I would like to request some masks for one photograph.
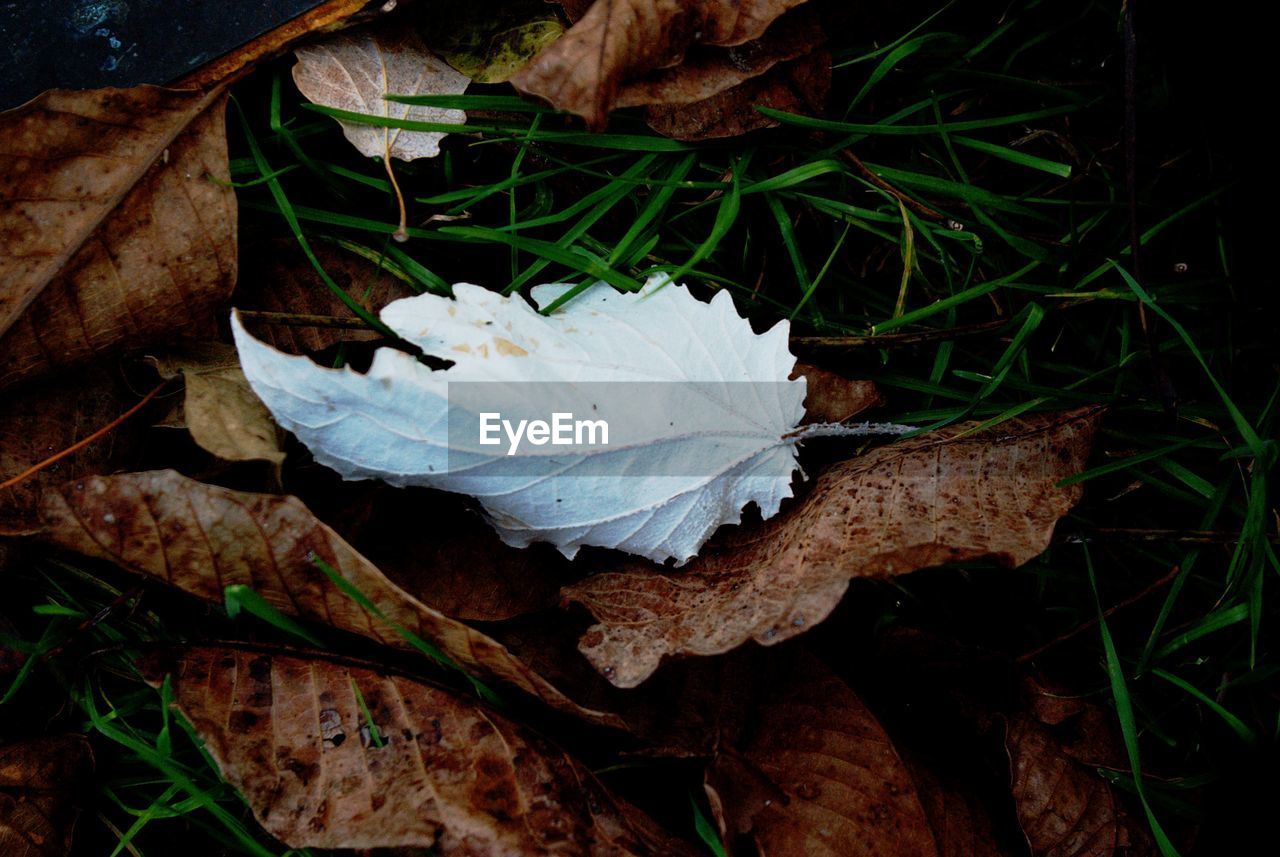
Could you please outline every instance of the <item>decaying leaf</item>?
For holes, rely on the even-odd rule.
[[[0,852],[8,857],[62,857],[70,851],[76,821],[79,811],[73,799],[73,792],[93,771],[93,757],[88,742],[80,735],[67,735],[29,740],[0,746]]]
[[[1128,764],[1111,716],[1100,707],[1080,697],[1056,693],[1030,680],[1024,686],[1027,707],[1006,717],[1005,746],[1009,758],[1010,784],[1019,824],[1035,857],[1105,857],[1120,853],[1137,857],[1156,853],[1145,823],[1131,816],[1110,784],[1097,773],[1100,766],[1121,769]]]
[[[52,91],[0,117],[0,276],[0,386],[106,352],[145,347],[155,341],[212,329],[213,311],[230,295],[236,274],[236,202],[230,186],[224,125],[225,96],[143,86],[128,90]]]
[[[246,248],[242,261],[240,281],[234,296],[235,305],[244,310],[304,316],[326,316],[356,319],[351,310],[326,286],[296,242],[291,238],[266,242],[252,249]],[[351,251],[326,243],[315,243],[312,250],[332,280],[350,296],[374,314],[392,301],[414,294],[408,285],[385,268]],[[267,323],[246,319],[246,328],[258,338],[283,351],[298,354],[317,352],[343,341],[362,341],[378,339],[380,334],[366,327],[339,328]]]
[[[334,35],[318,43],[300,47],[295,51],[298,61],[293,70],[293,79],[303,95],[316,104],[363,114],[415,121],[462,124],[466,114],[459,110],[406,105],[385,100],[384,95],[436,95],[461,94],[470,81],[429,51],[411,27],[380,25]],[[410,160],[437,155],[444,132],[411,131],[341,121],[345,137],[365,156]]]
[[[400,648],[414,648],[391,622],[434,644],[458,662],[512,684],[560,710],[614,726],[622,723],[613,715],[582,709],[530,670],[494,640],[430,608],[403,592],[332,530],[322,523],[296,498],[234,491],[197,482],[169,470],[82,479],[65,485],[60,492],[47,491],[42,502],[43,540],[160,580],[205,600],[222,602],[226,585],[248,585],[281,612],[320,622]],[[331,582],[315,561],[317,557],[361,591],[388,620],[375,617]]]
[[[470,0],[464,3],[433,4],[423,9],[418,19],[419,28],[428,46],[455,69],[477,83],[501,83],[506,81],[536,55],[565,32],[563,25],[544,0]]]
[[[516,88],[584,118],[591,129],[602,130],[625,82],[657,69],[678,65],[692,45],[735,46],[761,37],[777,17],[805,0],[716,0],[689,2],[685,0],[597,0],[563,37],[550,46],[510,80]]]
[[[801,653],[787,658],[744,729],[717,758],[708,774],[707,791],[730,835],[750,834],[763,854],[773,857],[855,857],[890,854],[900,857],[939,857],[946,853],[940,849],[933,816],[926,812],[915,778],[878,721],[854,692],[813,657]]]
[[[888,577],[950,562],[989,558],[1011,567],[1027,561],[1046,549],[1057,520],[1079,500],[1080,486],[1057,488],[1057,482],[1080,471],[1088,457],[1099,410],[1086,409],[1021,418],[972,434],[976,423],[964,423],[879,448],[837,465],[818,478],[811,493],[778,519],[735,533],[682,570],[670,572],[639,562],[591,577],[564,590],[564,598],[584,604],[599,621],[583,636],[580,648],[597,669],[619,687],[632,687],[647,678],[667,655],[717,655],[752,639],[766,646],[796,636],[826,618],[854,577]]]
[[[1083,765],[1071,756],[1044,727],[1024,714],[1009,719],[1005,744],[1009,753],[1013,796],[1019,821],[1032,852],[1039,857],[1107,857],[1119,853],[1138,855],[1152,853],[1150,840],[1141,822],[1133,819],[1119,803],[1109,784],[1098,775],[1095,768]]]
[[[652,105],[646,111],[646,122],[657,132],[679,140],[694,141],[736,136],[763,128],[776,126],[778,122],[758,111],[756,107],[766,107],[790,113],[809,114],[819,112],[825,103],[831,84],[831,56],[825,48],[819,48],[794,61],[779,64],[758,76],[697,102],[672,106]]]
[[[178,656],[175,663],[153,662],[147,668],[153,684],[172,673],[175,705],[193,725],[228,782],[241,791],[263,827],[290,847],[359,849],[435,845],[439,854],[478,857],[557,854],[604,855],[693,855],[692,849],[664,833],[642,813],[609,794],[582,764],[503,717],[445,691],[396,676],[322,660],[215,648],[194,648]],[[363,715],[357,690],[370,716]]]
[[[224,461],[264,460],[279,465],[285,459],[281,434],[265,407],[253,392],[239,365],[234,348],[223,343],[210,342],[194,344],[149,358],[163,378],[183,377],[185,385],[182,421],[195,443]]]
[[[621,88],[614,104],[615,108],[653,105],[675,107],[701,102],[767,72],[776,65],[808,54],[825,41],[825,35],[817,19],[808,7],[803,6],[783,15],[758,38],[733,47],[712,47],[700,45],[690,49],[679,65],[658,68],[648,74],[628,81]]]
[[[379,478],[396,485],[422,485],[476,496],[505,542],[518,547],[546,540],[570,557],[586,545],[616,548],[657,560],[687,561],[720,524],[739,521],[742,507],[754,501],[767,519],[790,493],[805,383],[787,380],[795,361],[788,349],[786,321],[757,336],[723,290],[708,304],[659,275],[636,293],[623,294],[599,282],[547,317],[517,295],[509,297],[466,283],[455,287],[456,300],[428,294],[392,303],[381,314],[383,321],[427,354],[455,362],[447,369],[433,370],[402,350],[379,349],[367,374],[319,367],[306,358],[285,355],[254,340],[232,319],[244,373],[277,420],[307,445],[318,460],[348,479]],[[511,422],[551,419],[553,411],[605,421],[609,435],[605,443],[540,446],[482,442],[482,415],[488,410]],[[554,283],[532,289],[537,306],[546,307],[573,287]]]
[[[0,392],[0,483],[13,478],[98,431],[126,412],[139,398],[115,372],[91,367],[58,375],[45,384]],[[70,479],[109,471],[124,464],[130,453],[138,448],[145,422],[135,419],[9,488],[0,490],[0,518],[18,519],[35,514],[41,494],[47,487],[56,487]]]

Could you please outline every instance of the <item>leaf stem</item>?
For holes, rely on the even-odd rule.
[[[782,436],[786,439],[801,441],[815,437],[864,437],[880,435],[900,436],[916,431],[917,427],[903,424],[862,422],[854,424],[836,423],[820,423],[803,426]]]
[[[0,490],[10,489],[65,457],[69,456],[112,431],[139,411],[169,384],[169,379],[158,384],[133,406],[111,422],[79,441],[36,464],[19,474],[0,483]]]

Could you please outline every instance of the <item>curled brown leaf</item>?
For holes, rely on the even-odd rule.
[[[442,690],[400,677],[329,661],[222,648],[193,648],[167,662],[159,658],[145,666],[150,680],[157,685],[171,673],[175,707],[192,723],[226,780],[242,792],[262,827],[292,848],[437,847],[440,854],[479,857],[560,853],[588,855],[692,855],[692,851],[632,807],[608,793],[581,763],[502,716]]]
[[[652,104],[646,112],[646,121],[655,131],[678,140],[695,141],[735,136],[777,125],[777,121],[760,112],[756,107],[765,107],[789,113],[809,114],[819,112],[825,103],[831,84],[831,56],[825,48],[818,48],[798,59],[777,65],[761,74],[700,101],[672,106]]]
[[[817,19],[808,7],[801,7],[783,15],[758,38],[732,47],[699,46],[691,49],[679,65],[657,69],[643,76],[630,80],[621,87],[614,108],[654,105],[674,107],[702,101],[764,73],[779,63],[803,56],[825,41],[825,36]]]
[[[1028,561],[1047,547],[1057,520],[1079,500],[1081,487],[1057,487],[1059,481],[1080,471],[1088,457],[1099,411],[1092,408],[1019,418],[979,432],[975,423],[964,423],[878,448],[833,467],[817,479],[809,495],[765,524],[736,531],[681,570],[666,570],[648,563],[631,562],[563,589],[563,598],[584,604],[598,620],[583,636],[579,649],[615,686],[632,687],[647,678],[667,655],[717,655],[752,639],[767,646],[798,635],[823,620],[838,603],[853,577],[888,577],[950,562],[990,558],[1011,567]]]
[[[586,10],[569,31],[510,79],[516,89],[583,117],[590,129],[602,129],[625,81],[679,63],[692,45],[734,46],[760,37],[781,14],[806,0],[598,0]]]

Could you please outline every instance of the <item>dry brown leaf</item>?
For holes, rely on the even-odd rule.
[[[0,288],[0,386],[106,352],[135,348],[210,326],[213,312],[228,297],[234,284],[236,212],[233,189],[210,180],[229,181],[224,121],[225,96],[145,87],[123,90],[53,91],[0,116]]]
[[[13,478],[111,423],[140,399],[114,372],[91,367],[56,377],[40,385],[0,392],[0,482]],[[0,491],[0,518],[20,518],[35,514],[41,493],[48,487],[56,487],[73,478],[105,472],[123,464],[138,447],[146,422],[136,417],[106,435],[13,486]]]
[[[355,318],[354,314],[323,282],[294,239],[283,239],[265,243],[245,252],[239,285],[234,296],[235,304],[239,309],[297,315],[333,316]],[[361,256],[326,243],[316,243],[311,248],[333,281],[374,315],[391,301],[414,294],[405,283]],[[265,323],[246,318],[246,328],[259,339],[289,353],[301,354],[319,351],[343,341],[377,340],[382,335],[369,328],[342,329]]]
[[[802,424],[829,422],[843,422],[864,411],[881,404],[883,400],[875,384],[871,381],[850,379],[838,373],[799,361],[791,374],[792,378],[804,376],[806,380],[805,414]]]
[[[544,99],[555,107],[582,116],[593,131],[602,129],[625,81],[679,63],[693,44],[729,47],[759,38],[777,17],[806,0],[597,0],[564,36],[547,48],[509,81],[521,92]]]
[[[837,604],[853,577],[888,577],[950,562],[991,558],[1009,567],[1024,563],[1046,549],[1057,520],[1079,500],[1081,486],[1058,488],[1055,483],[1080,471],[1088,457],[1099,409],[1018,418],[970,435],[977,423],[960,424],[876,449],[835,466],[818,478],[810,494],[780,515],[760,525],[733,532],[679,571],[666,570],[645,562],[629,562],[564,589],[564,599],[583,603],[599,621],[583,636],[579,649],[616,686],[631,687],[646,679],[667,655],[717,655],[752,639],[768,646],[802,633],[824,619]]]
[[[766,107],[790,113],[808,114],[820,112],[826,101],[831,82],[831,55],[825,48],[819,48],[798,59],[777,65],[760,75],[700,101],[674,106],[652,105],[646,111],[646,122],[658,133],[680,140],[695,141],[735,136],[778,125],[777,121],[759,112],[756,107]]]
[[[615,108],[654,105],[675,107],[702,101],[764,73],[779,63],[803,56],[825,41],[825,33],[809,7],[801,7],[783,15],[759,38],[728,48],[700,46],[691,49],[679,65],[658,69],[628,82],[622,87],[614,104]]]
[[[1116,854],[1140,855],[1154,853],[1149,836],[1143,824],[1129,816],[1106,781],[1099,776],[1095,766],[1083,764],[1044,726],[1027,714],[1016,714],[1008,720],[1005,741],[1010,760],[1011,786],[1018,819],[1032,853],[1038,857],[1111,857]]]
[[[71,793],[93,770],[93,757],[88,742],[79,734],[36,739],[0,746],[0,853],[8,857],[60,857],[70,851],[75,824],[79,811],[73,802]]]
[[[693,855],[693,850],[666,834],[635,809],[610,795],[580,763],[511,721],[448,692],[396,676],[327,661],[230,649],[194,648],[177,657],[177,663],[152,662],[147,668],[149,679],[158,685],[170,671],[176,706],[193,725],[227,781],[242,792],[263,828],[291,847],[370,848],[437,845],[440,854],[474,857],[557,854],[602,855]],[[362,696],[382,746],[377,742],[356,698]]]
[[[1097,774],[1100,767],[1123,769],[1128,763],[1112,714],[1085,698],[1045,686],[1029,678],[1022,683],[1025,709],[1007,717],[1004,742],[1009,757],[1011,788],[1018,820],[1032,852],[1039,857],[1108,857],[1119,852],[1130,855],[1154,854],[1154,846],[1144,823],[1131,817],[1110,784]]]
[[[742,735],[736,736],[731,749],[717,758],[708,775],[708,793],[731,835],[750,833],[762,853],[774,857],[853,857],[892,854],[896,857],[936,857],[939,853],[911,773],[875,717],[845,683],[813,658],[802,655],[788,660]]]
[[[149,359],[163,378],[183,377],[185,385],[182,422],[198,445],[219,458],[228,461],[264,460],[279,466],[284,460],[283,436],[266,408],[253,392],[241,370],[234,346],[211,342],[190,345]]]
[[[247,585],[282,612],[331,625],[404,650],[414,648],[387,622],[376,618],[335,586],[313,561],[319,557],[367,597],[391,621],[438,646],[457,662],[512,684],[557,709],[613,726],[623,726],[616,716],[579,707],[519,661],[496,641],[434,610],[402,591],[329,527],[320,522],[297,498],[239,492],[193,481],[169,470],[83,479],[46,493],[42,502],[43,540],[160,580],[206,600],[222,602],[226,585]]]

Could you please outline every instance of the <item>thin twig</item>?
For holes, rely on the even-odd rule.
[[[103,621],[111,614],[130,601],[141,596],[145,590],[139,585],[119,594],[114,600],[103,607],[93,615],[81,621],[76,628],[59,643],[41,654],[41,660],[51,659],[66,649],[72,642]]]
[[[818,336],[793,336],[790,340],[791,345],[798,348],[883,348],[919,344],[985,333],[998,329],[1008,324],[1008,319],[995,319],[990,321],[948,328],[911,332],[874,335]]]
[[[367,329],[369,325],[357,317],[287,313],[285,312],[238,310],[239,315],[243,320],[283,326],[314,327],[353,329]]]
[[[76,452],[109,433],[138,412],[170,383],[169,379],[158,384],[137,403],[110,423],[63,450],[29,468],[25,471],[0,483],[0,490],[11,488],[58,461]]]
[[[946,219],[943,214],[918,201],[896,188],[884,179],[875,173],[855,154],[851,150],[843,149],[840,154],[848,161],[872,184],[890,194],[902,203],[920,215],[936,221],[942,221]]]
[[[1237,542],[1242,537],[1239,532],[1221,531],[1166,529],[1140,528],[1095,528],[1087,531],[1067,534],[1056,541],[1060,543],[1077,544],[1111,540],[1170,542],[1188,544],[1231,544]],[[1266,538],[1273,543],[1280,543],[1280,534],[1269,533]]]
[[[1038,647],[1017,657],[1014,662],[1021,664],[1031,661],[1048,650],[1074,638],[1096,626],[1099,620],[1095,617]],[[1165,575],[1138,592],[1107,609],[1102,615],[1106,619],[1118,611],[1136,603],[1173,580],[1180,571],[1180,567],[1175,566]]]

